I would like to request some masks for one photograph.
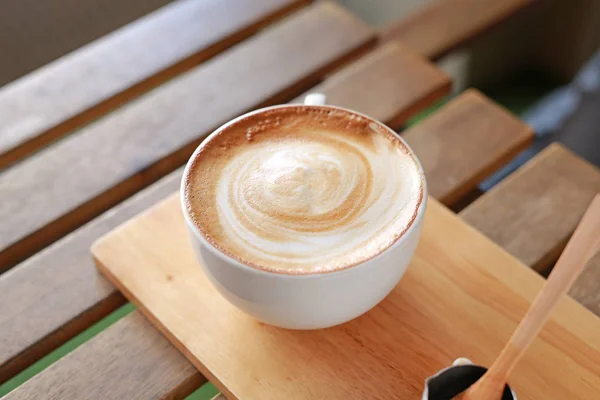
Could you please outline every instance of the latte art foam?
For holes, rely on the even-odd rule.
[[[188,197],[186,201],[190,215],[206,239],[223,252],[253,267],[279,272],[296,273],[324,272],[354,265],[373,257],[391,245],[411,225],[422,198],[422,179],[415,162],[401,141],[383,128],[360,116],[340,110],[328,111],[313,107],[282,107],[238,121],[204,142],[186,177]]]

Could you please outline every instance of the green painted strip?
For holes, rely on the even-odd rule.
[[[442,107],[452,99],[449,97],[447,98],[443,98],[437,101],[432,105],[409,118],[406,122],[407,127],[414,125],[420,122],[427,117],[435,112]]]
[[[102,331],[133,311],[135,308],[134,304],[128,303],[115,311],[56,349],[45,356],[9,380],[0,385],[0,398],[11,391],[72,351],[95,336]]]
[[[220,392],[209,382],[202,386],[197,390],[188,396],[185,400],[210,400]]]

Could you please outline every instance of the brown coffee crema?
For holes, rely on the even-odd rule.
[[[221,129],[204,141],[192,161],[185,177],[185,202],[189,216],[207,241],[220,251],[244,264],[258,269],[289,274],[308,274],[343,269],[363,262],[379,254],[395,242],[411,225],[423,200],[423,179],[415,161],[399,138],[383,126],[352,112],[315,106],[282,106],[239,119]]]

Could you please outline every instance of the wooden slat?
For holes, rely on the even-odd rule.
[[[134,312],[97,336],[95,340],[87,343],[47,369],[4,397],[5,400],[44,399],[182,399],[207,380],[179,353],[175,351],[171,344],[138,313]],[[136,364],[135,374],[128,368]],[[128,375],[127,381],[121,378]]]
[[[4,307],[0,306],[0,383],[5,381],[123,304],[125,300],[118,291],[98,273],[90,256],[89,250],[93,242],[99,237],[178,189],[182,173],[179,169],[143,191],[25,261],[16,268],[0,276],[0,305],[11,305]]]
[[[329,77],[326,81],[312,89],[311,93],[326,93],[328,104],[340,106],[361,112],[386,123],[394,129],[400,128],[406,119],[418,111],[430,105],[450,91],[451,81],[447,75],[426,60],[397,44],[390,43],[375,50]],[[300,96],[292,102],[301,103],[304,96]]]
[[[531,128],[475,90],[468,90],[422,122],[404,132],[402,136],[414,150],[422,163],[427,179],[429,193],[446,205],[451,205],[475,188],[478,183],[509,160],[531,142],[533,135]]]
[[[591,311],[600,317],[600,249],[595,256],[590,261],[581,275],[575,283],[569,292],[569,295]]]
[[[310,1],[308,0],[255,0],[251,2],[244,0],[186,0],[175,2],[84,47],[0,89],[0,169],[74,129],[97,118],[108,111],[195,65],[247,37],[275,19]]]
[[[600,170],[577,156],[560,144],[554,142],[539,154],[461,212],[461,217],[523,262],[540,272],[546,269],[558,257],[587,207],[596,193],[600,192]]]
[[[430,59],[437,59],[462,45],[469,40],[501,22],[525,7],[535,2],[537,0],[495,0],[491,1],[479,0],[436,0],[419,9],[413,14],[387,27],[382,34],[383,41],[397,40],[412,50]]]
[[[0,269],[9,267],[184,163],[201,139],[210,131],[226,121],[257,106],[281,102],[294,96],[318,82],[323,76],[372,44],[375,38],[373,31],[351,14],[330,2],[319,2],[299,12],[195,69],[175,79],[104,118],[7,170],[0,177],[0,198],[10,200],[0,203]]]
[[[89,257],[89,248],[93,240],[169,193],[177,190],[180,174],[179,170],[91,222],[23,263],[13,270],[0,277],[0,304],[19,304],[0,313],[0,327],[5,345],[0,350],[0,383],[114,309],[123,302],[123,297],[98,274]],[[449,78],[426,61],[409,53],[395,44],[390,44],[379,48],[367,56],[342,68],[317,87],[318,91],[325,93],[333,104],[353,108],[375,116],[389,123],[398,125],[413,111],[418,110],[448,91],[450,83]]]
[[[223,394],[219,393],[219,394],[212,398],[212,400],[227,400],[227,399]]]

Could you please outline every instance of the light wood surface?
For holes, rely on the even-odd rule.
[[[404,132],[402,136],[413,149],[421,161],[427,178],[429,194],[447,205],[452,205],[475,188],[484,178],[503,165],[527,146],[533,139],[533,130],[516,117],[475,90],[471,89],[460,95],[428,118]]]
[[[2,400],[49,399],[182,399],[207,380],[179,353],[173,350],[172,345],[139,314],[135,312],[115,324],[111,329],[100,333],[96,340],[82,351],[74,352],[61,359],[69,362],[56,363],[5,396]],[[142,365],[136,371],[135,379],[124,380],[120,377],[131,373],[129,369],[134,359]],[[95,384],[100,381],[106,384]]]
[[[600,192],[600,171],[558,143],[554,143],[470,205],[460,213],[461,218],[479,230],[523,262],[541,272],[550,266],[558,257],[595,194]]]
[[[196,146],[206,134],[223,123],[255,107],[289,100],[316,83],[326,74],[371,45],[374,39],[373,31],[351,14],[330,2],[319,2],[300,11],[225,52],[218,57],[175,79],[60,142],[7,170],[0,177],[0,198],[11,200],[0,204],[0,270],[15,263],[70,231],[184,163]]]
[[[184,0],[178,1],[144,17],[7,85],[0,90],[0,169],[126,102],[242,40],[272,21],[310,1],[308,0],[208,0]]]
[[[449,92],[451,83],[450,78],[431,63],[401,46],[391,43],[377,48],[367,55],[337,71],[307,93],[291,101],[295,103],[302,103],[306,94],[311,93],[323,93],[327,95],[327,103],[355,110],[384,122],[394,129],[400,128],[405,121],[416,112],[422,110]]]
[[[174,195],[94,244],[93,252],[102,270],[175,344],[230,400],[317,398],[361,399],[374,393],[381,398],[418,398],[423,387],[424,379],[459,356],[466,356],[480,364],[490,365],[543,284],[543,279],[467,225],[434,200],[430,199],[422,236],[415,258],[399,285],[379,306],[352,322],[330,329],[314,331],[288,331],[261,324],[236,309],[219,296],[198,267],[187,238],[178,197]],[[600,321],[570,298],[563,298],[554,314],[517,369],[511,383],[521,399],[591,399],[600,389]]]
[[[182,173],[179,169],[86,225],[25,261],[12,270],[0,276],[0,365],[0,382],[3,382],[116,309],[126,301],[123,297],[95,268],[88,249],[97,238],[139,213],[178,189]],[[123,359],[122,361],[140,365],[140,360]],[[131,365],[130,371],[137,370]]]
[[[388,26],[382,33],[383,41],[397,40],[419,54],[430,59],[437,59],[446,54],[513,15],[520,10],[535,2],[537,0],[496,0],[492,1],[470,0],[436,0],[420,8],[410,16]]]
[[[551,315],[556,305],[563,297],[581,273],[587,263],[600,247],[600,194],[597,194],[592,201],[545,284],[499,356],[480,379],[467,390],[461,398],[465,400],[500,400],[512,372]]]

